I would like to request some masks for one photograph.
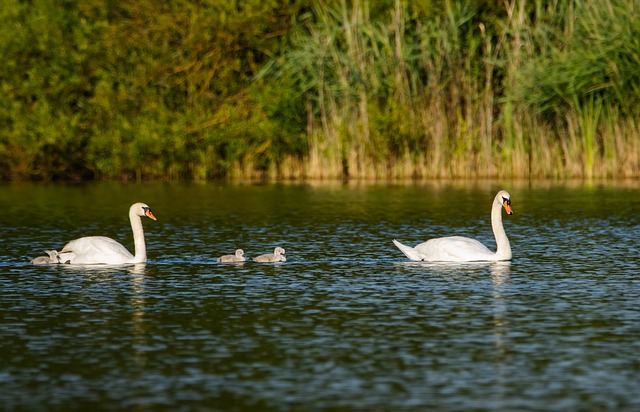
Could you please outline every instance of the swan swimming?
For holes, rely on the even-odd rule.
[[[441,237],[428,240],[413,247],[406,246],[394,239],[393,242],[411,261],[450,262],[493,261],[511,260],[512,256],[511,247],[503,226],[501,212],[503,207],[508,215],[513,215],[511,204],[510,195],[506,190],[502,190],[497,193],[492,203],[491,214],[491,223],[497,246],[497,251],[493,252],[477,240],[460,236]]]
[[[143,203],[134,203],[129,210],[129,217],[134,239],[135,255],[131,254],[122,244],[108,237],[100,236],[91,236],[78,238],[67,243],[60,252],[54,251],[47,251],[48,256],[35,257],[30,263],[35,264],[55,263],[80,265],[103,264],[108,264],[112,265],[125,264],[145,263],[147,259],[145,240],[141,217],[146,216],[153,220],[156,219],[149,206]]]
[[[239,262],[243,262],[246,260],[244,256],[244,251],[241,249],[237,249],[233,255],[224,255],[222,256],[217,259],[218,262],[226,263]]]
[[[281,247],[277,247],[274,249],[274,253],[270,254],[266,254],[260,255],[254,258],[253,261],[258,262],[273,262],[286,261],[285,253],[285,249]]]

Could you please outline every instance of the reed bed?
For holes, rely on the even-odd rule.
[[[496,3],[444,0],[370,2],[366,0],[289,0],[278,3],[255,1],[200,4],[185,0],[160,5],[150,0],[124,4],[89,0],[59,8],[42,1],[25,8],[19,1],[9,1],[0,16],[0,58],[7,68],[0,75],[4,97],[0,102],[0,179],[46,179],[312,179],[529,178],[620,178],[640,176],[640,0],[511,0]]]
[[[307,24],[305,34],[298,37],[297,49],[287,54],[286,70],[301,79],[309,104],[308,128],[311,161],[306,164],[305,175],[312,177],[417,178],[458,177],[609,177],[638,175],[638,145],[637,96],[628,101],[622,80],[637,90],[639,77],[629,61],[638,62],[637,31],[638,3],[598,1],[592,2],[506,2],[503,9],[484,14],[465,2],[444,2],[444,12],[427,20],[411,19],[415,12],[408,3],[397,0],[383,21],[371,21],[368,1],[341,1],[335,6],[316,5],[317,18]],[[497,16],[503,19],[490,25],[483,19]]]

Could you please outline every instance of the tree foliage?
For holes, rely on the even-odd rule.
[[[536,144],[559,152],[548,155],[546,175],[556,174],[567,166],[571,119],[581,122],[596,103],[604,107],[589,141],[591,166],[610,138],[623,143],[637,138],[639,79],[637,68],[640,58],[640,7],[637,1],[530,1],[484,2],[440,0],[402,1],[333,0],[153,1],[118,2],[111,0],[6,0],[0,11],[0,159],[0,178],[45,180],[177,178],[200,179],[235,176],[256,177],[342,177],[459,175],[466,167],[473,176],[505,173],[524,157],[537,157]],[[638,170],[637,160],[626,157],[627,164]],[[636,147],[617,143],[623,153]],[[573,156],[579,160],[582,146],[577,145]],[[529,166],[515,174],[534,174]]]

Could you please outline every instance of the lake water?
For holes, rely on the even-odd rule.
[[[581,410],[637,411],[640,403],[640,183],[432,182],[416,184],[296,184],[278,185],[168,184],[0,185],[0,232],[3,246],[0,258],[0,404],[3,410],[222,410],[361,411],[492,410],[518,411]],[[510,263],[436,264],[409,262],[391,242],[392,238],[413,245],[431,237],[458,234],[477,238],[494,250],[489,218],[490,202],[501,187],[510,191],[515,215],[503,217],[514,255]],[[135,200],[149,203],[158,221],[144,220],[149,259],[146,265],[115,268],[29,265],[29,260],[76,237],[99,234],[112,237],[134,250],[126,211]],[[248,256],[271,252],[276,245],[286,248],[288,262],[273,264],[218,264],[214,258],[242,247]]]

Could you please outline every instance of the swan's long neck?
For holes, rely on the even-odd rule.
[[[509,240],[505,232],[502,221],[502,205],[494,200],[491,213],[491,220],[492,228],[497,246],[496,254],[497,260],[507,260],[512,258],[512,254]]]
[[[141,217],[131,210],[129,215],[134,241],[134,250],[135,263],[143,263],[147,261],[146,247],[144,235],[143,226],[141,221]]]

